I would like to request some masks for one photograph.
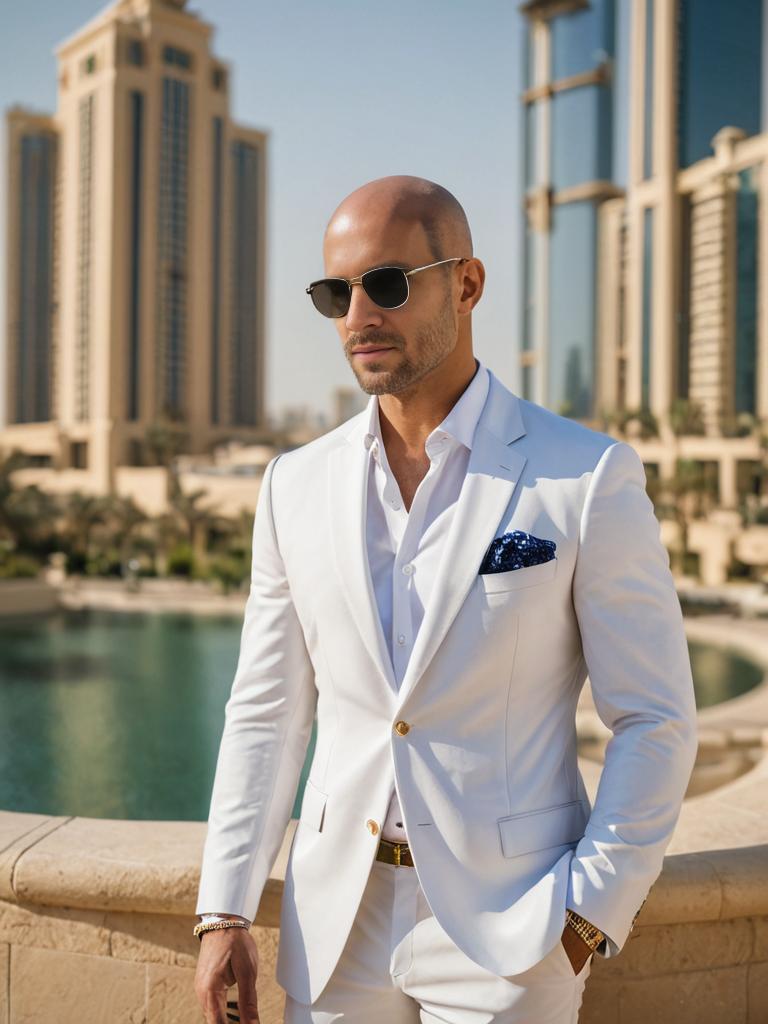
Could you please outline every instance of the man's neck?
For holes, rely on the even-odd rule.
[[[389,459],[423,459],[425,455],[424,447],[427,437],[445,418],[469,385],[479,366],[479,362],[471,355],[471,364],[448,385],[440,388],[433,387],[431,380],[415,392],[404,396],[387,394],[379,396],[379,419],[382,437]]]

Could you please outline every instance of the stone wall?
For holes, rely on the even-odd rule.
[[[29,1024],[45,1019],[61,1024],[203,1024],[192,985],[199,944],[191,934],[205,827],[203,823],[118,821],[0,812],[0,1024]],[[768,1017],[768,844],[731,849],[713,849],[669,855],[620,956],[611,959],[595,958],[585,992],[580,1024],[662,1024],[764,1024]],[[261,972],[258,990],[262,1024],[282,1022],[283,992],[274,979],[282,879],[295,824],[292,820],[252,931],[259,947]]]

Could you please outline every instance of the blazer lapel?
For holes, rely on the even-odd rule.
[[[362,444],[363,414],[356,418],[346,436],[346,442],[333,449],[328,457],[329,510],[334,558],[350,609],[350,617],[389,692],[402,704],[424,673],[450,627],[477,576],[483,556],[494,536],[527,460],[525,455],[508,446],[525,433],[518,400],[490,371],[489,394],[478,422],[466,473],[425,612],[402,683],[398,689],[387,644],[382,629],[368,562],[366,530],[369,454]]]
[[[425,612],[399,692],[398,707],[403,704],[429,665],[475,581],[484,554],[493,539],[527,460],[526,456],[508,445],[525,433],[517,397],[506,389],[491,372],[489,395],[477,425],[466,473]]]
[[[368,485],[369,453],[362,444],[359,420],[347,435],[347,442],[332,450],[328,458],[328,480],[329,510],[334,558],[350,609],[350,621],[355,624],[375,666],[379,669],[380,675],[392,693],[398,691],[388,647],[383,632],[372,582],[367,551],[366,524]]]

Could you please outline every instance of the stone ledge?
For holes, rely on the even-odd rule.
[[[0,812],[0,899],[25,905],[175,915],[194,915],[206,824],[201,822],[131,821],[80,818],[47,818],[31,814]],[[694,850],[668,855],[638,919],[638,925],[657,925],[720,920],[768,914],[768,844],[729,848]],[[256,921],[257,925],[277,928],[285,864],[296,824],[292,819],[264,893]]]

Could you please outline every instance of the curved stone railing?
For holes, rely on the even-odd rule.
[[[200,944],[191,936],[206,823],[93,819],[0,811],[0,1024],[42,1019],[62,1024],[141,1021],[150,1024],[202,1024],[192,982]],[[703,744],[748,749],[750,767],[730,782],[686,799],[660,874],[619,957],[593,959],[579,1024],[646,1024],[650,1020],[680,1024],[760,1024],[768,1020],[768,820],[765,811],[768,776],[768,680],[751,693],[698,714]],[[283,992],[274,978],[284,867],[296,822],[291,821],[251,931],[260,949],[259,1005],[263,1024],[282,1021]],[[692,630],[704,629],[708,640],[736,643],[768,665],[768,630],[734,622],[722,627],[696,619]],[[589,791],[595,792],[601,767],[582,760],[581,766]]]
[[[203,1022],[192,989],[199,944],[192,933],[205,823],[126,821],[0,812],[0,1023],[46,1018],[64,1024],[82,1021]],[[580,1018],[582,1024],[674,1020],[676,1024],[706,1021],[752,1024],[768,1019],[768,843],[743,842],[745,816],[754,815],[754,829],[764,829],[764,817],[749,809],[767,792],[768,760],[766,756],[755,769],[720,792],[685,801],[679,827],[662,870],[619,957],[594,959]],[[274,978],[283,869],[296,824],[293,819],[265,891],[252,933],[259,946],[261,971],[258,989],[263,1024],[281,1021],[284,994]],[[698,834],[698,848],[682,849],[684,836]]]

